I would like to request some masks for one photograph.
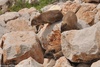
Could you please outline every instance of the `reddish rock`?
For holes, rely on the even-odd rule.
[[[80,4],[69,1],[68,0],[65,4],[64,2],[64,6],[62,8],[62,13],[65,14],[68,12],[66,11],[72,11],[76,13],[79,9],[81,6]]]
[[[83,4],[76,14],[78,19],[83,20],[89,24],[92,25],[94,24],[94,19],[96,12],[93,10],[95,9],[97,5],[93,4]]]
[[[31,57],[37,61],[37,62],[42,63],[43,63],[43,53],[39,42],[36,35],[33,31],[18,31],[14,32],[8,33],[4,35],[3,35],[2,39],[0,40],[2,40],[0,44],[2,45],[3,53],[3,63],[6,64],[16,64],[25,59],[31,56]]]

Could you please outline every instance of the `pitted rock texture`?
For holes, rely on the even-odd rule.
[[[71,61],[74,62],[79,62],[77,63],[82,62],[87,62],[98,59],[100,58],[99,52],[100,52],[99,48],[100,46],[100,41],[99,43],[100,37],[100,22],[98,22],[98,23],[94,25],[91,27],[80,30],[76,30],[66,31],[61,34],[61,41],[62,51],[65,57]]]
[[[25,59],[29,57],[30,57],[34,58],[37,62],[42,63],[43,63],[43,54],[42,49],[36,35],[33,31],[18,31],[14,32],[8,33],[4,35],[3,36],[1,39],[1,43],[0,43],[3,50],[3,63],[6,64],[10,64],[11,63],[16,64]]]

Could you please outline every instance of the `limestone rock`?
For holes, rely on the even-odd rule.
[[[94,23],[96,23],[100,21],[100,9],[96,14],[95,16]]]
[[[76,14],[78,19],[83,20],[89,24],[92,25],[94,24],[94,18],[96,13],[95,13],[94,9],[95,9],[97,5],[93,4],[83,4]]]
[[[0,43],[3,47],[2,46],[3,52],[3,63],[6,64],[16,64],[25,59],[29,57],[31,57],[37,61],[37,62],[42,63],[43,63],[43,54],[42,49],[36,35],[33,31],[17,31],[15,32],[7,33],[4,35],[3,36],[1,39],[1,43]]]
[[[100,67],[100,60],[97,61],[93,63],[92,63],[91,67]]]
[[[83,20],[78,19],[77,25],[78,29],[83,29],[91,26],[88,24]]]
[[[100,10],[100,4],[98,4],[96,8],[96,9]]]
[[[69,1],[68,1],[65,3],[64,4],[62,8],[62,13],[65,14],[68,12],[66,11],[72,11],[76,13],[79,9],[81,6],[80,4]]]
[[[99,52],[100,41],[99,43],[100,37],[100,22],[98,22],[98,23],[94,25],[91,27],[80,30],[76,30],[66,31],[61,34],[61,41],[62,51],[65,57],[71,61],[74,62],[86,62],[84,63],[88,62],[92,62],[92,60],[99,59],[100,57],[99,53],[100,51]]]
[[[74,0],[75,2],[80,4],[84,1],[81,0]]]
[[[54,50],[55,53],[60,51],[61,49],[60,45],[61,47],[61,35],[60,30],[61,32],[60,27],[61,29],[61,23],[59,22],[57,22],[53,24],[48,24],[50,25],[46,24],[44,26],[37,35],[41,43],[43,48],[46,49],[46,53],[48,53],[53,50]],[[49,56],[50,56],[50,55],[49,54]]]
[[[61,7],[58,5],[54,5],[50,7],[51,8],[47,10],[61,10]]]
[[[44,67],[53,67],[54,66],[56,61],[54,59],[50,59],[46,66]]]
[[[17,18],[17,19],[9,21],[10,22],[7,22],[6,28],[10,30],[11,31],[32,31],[36,32],[36,28],[29,25],[29,21],[24,18]]]
[[[0,0],[0,6],[6,4],[7,1],[8,3],[8,0]]]
[[[54,66],[52,67],[72,67],[68,61],[65,57],[60,57],[56,62]]]
[[[0,15],[0,21],[4,21],[6,23],[11,20],[12,20],[16,19],[20,16],[18,12],[7,12],[4,14]]]
[[[34,58],[29,57],[29,58],[22,61],[15,66],[16,67],[42,67],[44,66],[33,59]]]
[[[4,23],[2,22],[0,22],[0,38],[6,33],[11,32],[3,26],[2,25],[1,23]]]
[[[51,6],[52,8],[53,4],[51,4],[46,6],[40,9],[42,10],[40,11],[44,12],[48,11],[48,8],[49,10]]]
[[[2,57],[3,51],[1,47],[0,50],[0,66],[2,62]]]
[[[83,2],[90,3],[99,3],[100,1],[100,0],[83,0]]]
[[[36,8],[32,7],[31,8],[27,9],[29,8],[24,8],[18,11],[18,13],[22,14],[25,13],[31,14],[33,12],[37,12]]]
[[[43,66],[46,67],[49,62],[50,59],[46,58],[44,58],[44,61]]]

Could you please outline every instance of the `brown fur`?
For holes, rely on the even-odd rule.
[[[62,20],[63,15],[62,15],[61,11],[57,10],[52,10],[50,11],[44,12],[39,15],[39,16],[34,18],[31,22],[32,27],[34,25],[39,25],[47,23],[52,23]]]
[[[61,26],[61,30],[62,32],[65,31],[69,30],[78,29],[77,26],[77,18],[74,12],[70,11],[69,11],[64,15],[63,20]]]

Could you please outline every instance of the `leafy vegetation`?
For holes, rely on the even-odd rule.
[[[8,9],[10,11],[18,11],[23,8],[27,8],[34,7],[38,10],[39,10],[43,7],[54,2],[56,0],[40,0],[39,3],[34,4],[30,4],[27,2],[25,3],[21,1],[23,0],[19,0],[15,3],[16,4]]]

